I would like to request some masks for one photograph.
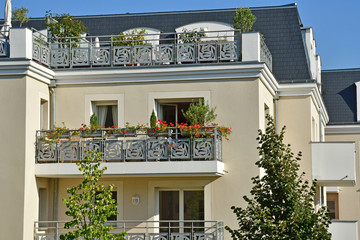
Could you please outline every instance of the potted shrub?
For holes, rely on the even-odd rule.
[[[122,131],[124,135],[125,136],[132,137],[136,137],[137,135],[137,129],[138,131],[141,127],[141,125],[137,124],[139,125],[133,126],[128,123],[130,122],[126,122],[126,124],[125,128],[122,129]]]
[[[95,113],[91,115],[90,120],[90,127],[85,124],[82,124],[82,127],[80,128],[81,132],[81,136],[84,137],[102,137],[102,132],[98,124],[98,119]]]

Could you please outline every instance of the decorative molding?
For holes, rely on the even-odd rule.
[[[158,67],[154,66],[150,67],[143,67],[114,69],[98,70],[94,69],[82,70],[77,70],[55,71],[55,78],[57,85],[69,85],[102,84],[125,83],[160,82],[179,81],[191,81],[212,80],[216,81],[223,80],[237,80],[253,78],[259,78],[261,71],[264,67],[264,63],[254,63],[248,64],[241,63],[237,64],[198,65],[194,64],[188,64],[172,66],[164,66]]]
[[[360,125],[329,125],[325,127],[325,135],[329,135],[344,134],[360,134]]]
[[[1,77],[10,76],[29,76],[41,82],[45,83],[49,85],[54,76],[54,71],[35,62],[31,60],[24,60],[18,61],[14,60],[16,61],[0,61],[0,75]]]

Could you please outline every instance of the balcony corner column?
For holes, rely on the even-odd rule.
[[[32,59],[32,32],[30,29],[26,28],[12,28],[11,27],[9,36],[10,54],[10,58],[19,58]]]
[[[258,32],[255,32],[251,33],[242,33],[242,61],[245,62],[260,62],[261,41],[260,33]]]

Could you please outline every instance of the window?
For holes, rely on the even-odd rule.
[[[117,206],[118,203],[117,198],[117,191],[111,191],[112,195],[112,199],[114,199]],[[106,219],[109,221],[116,221],[117,219],[117,215],[112,215]],[[101,192],[96,192],[96,195],[100,193]]]
[[[159,212],[160,220],[165,222],[160,223],[161,228],[161,232],[167,232],[171,231],[178,232],[180,227],[180,232],[189,232],[194,231],[198,232],[203,231],[204,226],[202,222],[196,222],[192,224],[189,222],[167,222],[165,221],[177,220],[183,221],[194,220],[204,220],[204,190],[160,190],[159,193]],[[170,229],[168,228],[170,223]]]
[[[332,219],[339,219],[339,200],[338,193],[334,192],[327,192],[327,205],[329,213],[329,217]]]
[[[103,101],[101,102],[93,102],[93,113],[95,113],[98,118],[98,124],[109,128],[115,125],[118,125],[118,107],[116,103],[117,102],[109,101]]]
[[[43,130],[48,130],[48,112],[48,101],[44,99],[41,99],[40,102],[40,129]]]
[[[175,124],[176,122],[181,123],[186,123],[187,121],[185,117],[184,116],[183,111],[185,112],[189,107],[192,102],[193,101],[197,101],[200,99],[169,99],[165,100],[157,100],[156,108],[157,108],[157,118],[167,122],[171,122]]]

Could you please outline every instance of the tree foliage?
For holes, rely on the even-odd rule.
[[[28,9],[24,7],[18,8],[15,7],[12,12],[13,16],[13,20],[15,21],[19,21],[20,23],[20,27],[22,27],[22,24],[29,21],[30,19],[27,15],[29,11]]]
[[[78,37],[83,33],[84,33],[88,30],[84,24],[81,20],[76,20],[71,16],[68,14],[53,14],[49,11],[48,11],[45,16],[45,25],[47,26],[48,30],[53,38]],[[59,42],[66,43],[71,42],[67,39],[58,39]],[[78,42],[78,39],[72,39],[71,41],[75,42]]]
[[[124,240],[125,233],[119,234],[110,234],[109,231],[114,227],[104,224],[107,222],[107,218],[118,213],[116,209],[117,205],[112,196],[113,184],[106,187],[102,184],[97,184],[107,167],[101,169],[100,166],[101,152],[87,151],[84,159],[77,163],[79,170],[83,172],[84,179],[79,185],[66,189],[69,194],[68,199],[62,199],[67,208],[66,215],[73,219],[65,224],[65,229],[71,229],[72,231],[60,236],[60,239],[76,239],[80,238],[85,240],[102,239],[115,239]]]
[[[294,240],[313,239],[322,240],[331,239],[331,235],[328,231],[328,227],[330,223],[326,208],[320,208],[317,212],[314,207],[315,187],[315,182],[310,186],[309,182],[303,179],[304,173],[298,175],[300,157],[301,153],[296,156],[291,152],[290,145],[285,145],[283,142],[285,126],[278,135],[275,129],[273,120],[267,115],[268,125],[264,134],[260,129],[258,139],[259,143],[258,147],[260,158],[256,163],[257,167],[265,169],[265,174],[261,179],[259,176],[251,178],[254,185],[250,193],[253,198],[243,197],[247,204],[247,208],[236,207],[232,207],[233,211],[237,217],[239,228],[234,230],[227,226],[226,229],[230,232],[233,239],[278,239]]]
[[[206,36],[204,32],[199,32],[195,29],[191,30],[186,30],[188,29],[184,28],[182,29],[182,33],[180,33],[178,37],[179,37],[179,42],[182,43],[197,43],[201,41],[201,38]]]
[[[252,28],[253,24],[255,23],[257,19],[255,15],[254,16],[249,8],[237,8],[236,11],[234,18],[234,23],[233,25],[235,29],[241,29],[242,32],[249,32]]]
[[[202,126],[206,124],[215,120],[217,116],[215,113],[216,108],[210,108],[209,104],[204,104],[203,100],[201,98],[198,102],[194,101],[193,100],[189,107],[186,111],[181,110],[184,116],[191,125],[198,124]]]
[[[143,29],[139,31],[136,29],[135,29],[130,32],[125,32],[127,33],[122,32],[118,35],[120,36],[113,36],[112,38],[113,46],[127,46],[144,45],[148,45],[147,41],[145,39],[145,35],[147,34],[145,29]]]

